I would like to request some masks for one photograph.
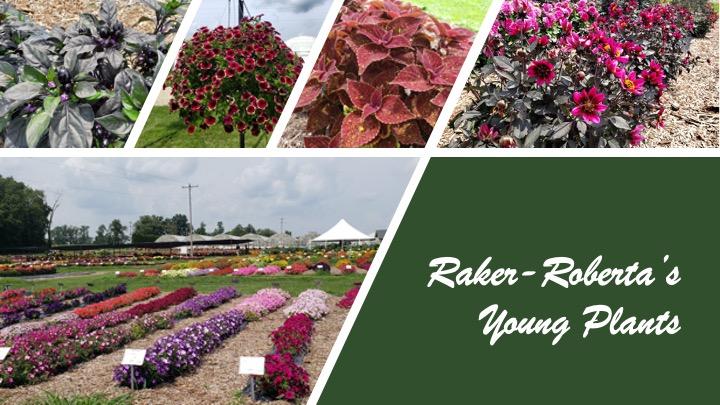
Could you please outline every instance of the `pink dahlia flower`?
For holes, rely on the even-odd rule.
[[[605,99],[605,95],[597,91],[595,87],[590,88],[590,90],[584,89],[580,92],[573,92],[573,100],[576,105],[572,110],[572,114],[576,117],[583,119],[587,123],[591,123],[596,124],[600,123],[600,116],[608,107],[602,103]]]

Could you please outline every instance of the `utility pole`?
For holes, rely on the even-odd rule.
[[[282,216],[280,219],[280,233],[281,237],[280,240],[281,248],[284,247],[284,241],[283,243],[284,237],[284,219]]]
[[[192,188],[199,188],[199,185],[191,185],[189,182],[187,186],[182,186],[182,188],[188,190],[189,214],[189,218],[190,228],[189,232],[190,248],[190,257],[193,257],[194,250],[193,241],[193,233],[194,233],[193,229],[192,208]]]

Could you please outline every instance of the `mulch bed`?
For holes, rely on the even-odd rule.
[[[690,49],[692,55],[699,56],[701,61],[688,72],[681,73],[676,82],[670,84],[670,90],[664,94],[662,98],[667,108],[664,115],[665,128],[652,128],[647,130],[644,135],[648,138],[641,147],[678,147],[689,148],[718,147],[720,142],[720,116],[719,112],[720,70],[719,58],[720,32],[716,26],[704,39],[693,39]]]
[[[278,145],[279,148],[304,148],[304,138],[313,134],[306,131],[307,115],[306,113],[294,113],[291,118],[286,127]]]
[[[35,22],[50,28],[57,26],[66,28],[77,22],[79,14],[86,13],[97,15],[101,2],[97,0],[57,0],[49,1],[27,0],[3,0],[20,11],[26,14]],[[120,20],[127,26],[149,33],[153,27],[149,22],[138,23],[143,16],[153,18],[155,13],[148,7],[138,0],[117,0],[119,15]]]
[[[194,373],[182,376],[171,383],[149,389],[132,392],[129,388],[117,386],[112,379],[114,367],[121,362],[123,350],[99,356],[43,383],[11,389],[0,389],[0,398],[8,403],[17,403],[42,396],[45,391],[65,396],[98,393],[114,396],[131,393],[135,404],[167,405],[226,404],[233,403],[235,394],[247,385],[247,377],[238,375],[237,362],[240,356],[261,356],[271,351],[273,345],[268,335],[285,321],[285,315],[282,308],[258,321],[252,322],[237,335],[225,341],[222,347],[205,357],[201,367]],[[303,366],[310,374],[313,388],[349,311],[337,307],[340,297],[330,297],[327,302],[331,309],[329,314],[317,322],[310,351],[305,357]],[[239,297],[196,318],[181,320],[172,330],[162,330],[129,344],[127,348],[140,348],[147,347],[157,340],[193,323],[202,321],[233,308],[243,297]],[[290,405],[285,401],[256,402],[267,405]],[[244,396],[238,403],[249,404],[253,402]]]

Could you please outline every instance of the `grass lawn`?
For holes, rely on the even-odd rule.
[[[56,279],[36,280],[28,281],[15,277],[0,277],[0,288],[24,288],[32,291],[51,287],[59,289],[68,289],[78,287],[86,287],[93,291],[101,291],[119,283],[126,283],[129,290],[149,286],[157,286],[163,291],[171,291],[182,287],[191,286],[203,293],[211,292],[223,286],[234,286],[244,294],[251,294],[263,288],[271,287],[274,282],[280,287],[295,296],[308,288],[319,288],[333,295],[341,296],[357,282],[362,282],[364,275],[355,274],[336,276],[325,274],[308,275],[258,276],[241,277],[225,276],[205,276],[181,278],[153,277],[146,277],[122,278],[115,276],[115,271],[132,271],[149,266],[106,266],[90,267],[71,267],[67,268],[68,272],[93,272],[94,274]]]
[[[239,136],[237,132],[227,134],[221,125],[216,125],[205,131],[199,130],[192,135],[187,133],[185,125],[177,114],[171,112],[167,106],[154,106],[136,146],[138,148],[239,148]],[[246,135],[245,142],[245,147],[254,148],[265,148],[269,139],[269,134],[264,133],[259,136]]]
[[[409,2],[422,8],[428,13],[445,22],[464,27],[476,31],[480,28],[492,0],[409,0]]]

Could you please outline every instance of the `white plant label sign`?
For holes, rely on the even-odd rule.
[[[347,265],[344,267],[348,270],[352,269],[352,266],[351,265]]]
[[[249,357],[241,356],[239,363],[239,374],[252,375],[265,375],[265,357]]]
[[[8,354],[11,349],[10,347],[0,347],[0,361],[4,361]]]
[[[123,365],[128,365],[139,366],[143,365],[145,359],[146,353],[146,349],[126,349],[121,363]]]

